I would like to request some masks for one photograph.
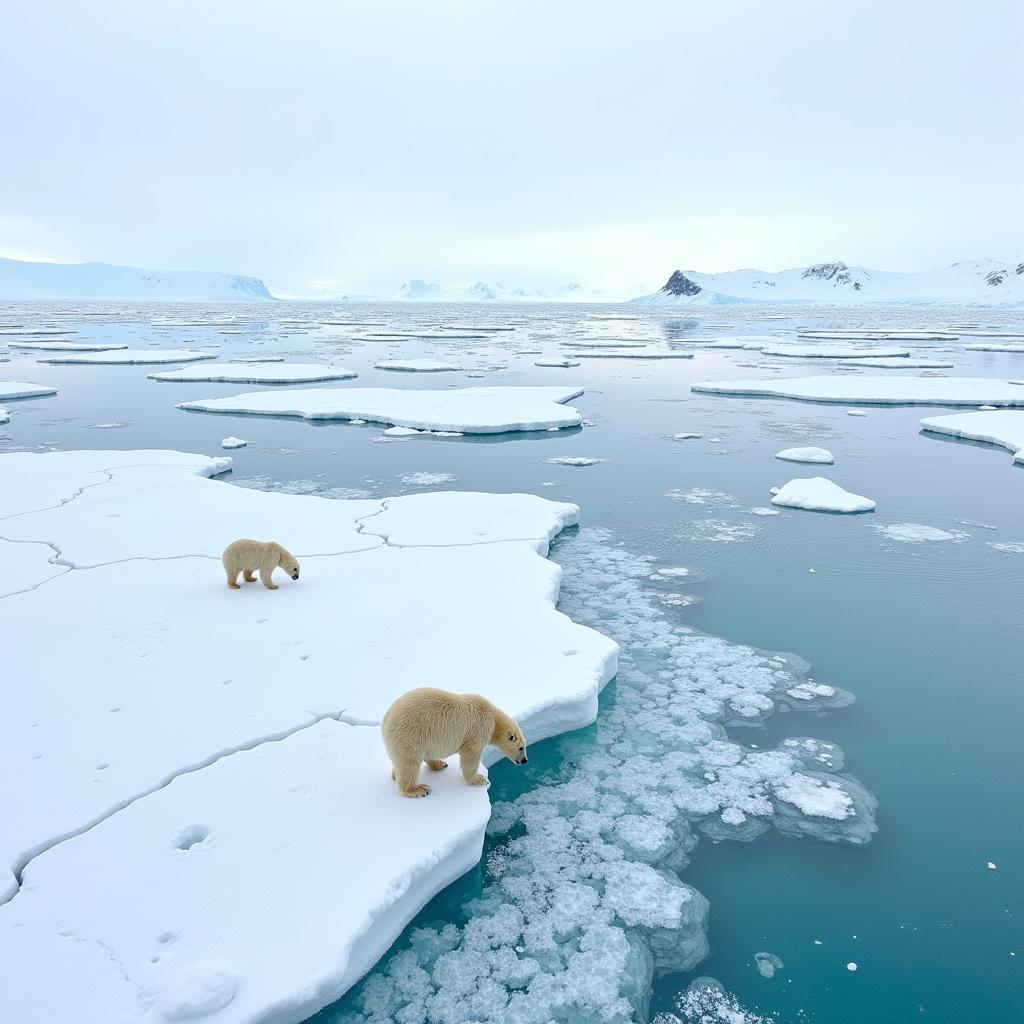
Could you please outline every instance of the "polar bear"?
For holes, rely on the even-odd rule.
[[[457,694],[434,688],[417,688],[399,697],[386,712],[382,721],[383,741],[393,765],[392,775],[402,795],[408,797],[423,797],[429,794],[430,787],[418,782],[421,765],[425,760],[430,771],[440,771],[448,766],[442,758],[459,753],[463,778],[471,786],[488,785],[488,779],[479,772],[480,759],[486,745],[494,745],[515,764],[527,764],[525,740],[517,722],[481,695],[473,694]]]
[[[284,569],[293,580],[299,580],[299,564],[292,554],[275,541],[265,542],[248,539],[240,539],[231,543],[222,553],[222,561],[227,577],[228,588],[241,589],[237,581],[238,574],[243,573],[244,582],[255,582],[254,571],[259,571],[261,581],[267,590],[279,589],[272,581],[273,570],[277,567]]]

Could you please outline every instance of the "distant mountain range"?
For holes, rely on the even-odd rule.
[[[154,300],[175,301],[270,300],[274,298],[259,278],[215,272],[189,271],[159,271],[97,263],[63,264],[22,261],[0,258],[0,300],[30,300],[53,299],[84,300]]]
[[[755,270],[742,270],[713,274],[676,270],[659,292],[633,299],[636,303],[700,305],[785,302],[839,305],[874,303],[957,303],[987,305],[1024,303],[1024,262],[1007,265],[987,258],[957,263],[939,270],[914,273],[879,271],[849,266],[841,262],[819,264],[773,273]]]
[[[510,288],[500,283],[477,282],[466,287],[450,287],[419,280],[411,280],[404,283],[397,293],[389,297],[389,301],[416,302],[549,302],[556,303],[621,301],[621,297],[613,296],[601,290],[587,289],[576,283],[567,284],[552,290],[526,290],[518,288]]]

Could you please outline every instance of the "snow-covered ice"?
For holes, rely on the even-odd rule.
[[[921,428],[927,432],[984,442],[1003,447],[1014,453],[1014,462],[1024,465],[1024,412],[1002,410],[965,413],[925,418],[920,421]]]
[[[209,412],[296,417],[314,420],[346,420],[356,418],[420,430],[487,433],[557,429],[581,425],[582,416],[575,408],[563,404],[583,394],[582,388],[526,386],[487,386],[439,390],[389,389],[382,388],[285,390],[249,393],[227,398],[217,398],[181,403],[178,408]]]
[[[421,471],[404,474],[400,477],[401,481],[408,486],[429,487],[453,482],[458,479],[454,474],[441,472],[432,472]]]
[[[57,389],[32,383],[8,381],[0,381],[0,400],[21,399],[47,396],[57,394]]]
[[[203,361],[217,358],[217,354],[193,350],[151,349],[143,349],[133,350],[125,348],[111,351],[84,352],[77,354],[67,354],[42,358],[37,362],[46,363],[114,365],[115,364],[156,364]]]
[[[776,453],[775,458],[780,460],[803,463],[834,464],[833,454],[825,448],[813,447],[799,447],[785,449]]]
[[[221,444],[221,449],[237,449],[247,446],[248,442],[247,440],[232,436],[229,436],[222,439]]]
[[[565,358],[548,358],[535,361],[534,365],[540,367],[567,368],[575,367],[581,365],[577,359]]]
[[[220,1007],[220,1021],[300,1021],[337,996],[374,962],[427,899],[477,860],[487,813],[486,793],[463,785],[455,766],[441,777],[429,802],[402,801],[395,793],[375,725],[394,696],[417,684],[481,690],[519,718],[530,742],[593,721],[599,690],[615,671],[616,644],[554,610],[562,570],[542,556],[553,534],[578,520],[577,507],[526,495],[438,493],[373,501],[342,501],[248,490],[208,478],[227,469],[230,461],[170,452],[69,452],[0,456],[0,517],[6,544],[35,550],[29,580],[57,551],[71,569],[33,590],[4,598],[6,695],[0,730],[0,805],[10,901],[0,909],[0,956],[18,981],[0,990],[0,1019],[162,1020]],[[279,538],[303,560],[302,580],[271,594],[256,585],[233,593],[224,586],[218,553],[238,534]],[[39,672],[39,638],[53,620],[61,623],[61,645],[49,645],[45,672]],[[368,846],[352,842],[353,822],[391,839]],[[170,503],[190,509],[172,521],[164,513]]]
[[[996,352],[1007,353],[1024,353],[1024,343],[986,343],[970,344],[966,346],[966,351]]]
[[[550,458],[546,462],[550,464],[571,466],[576,467],[587,467],[607,461],[605,459],[583,456],[559,456]]]
[[[901,358],[910,356],[909,350],[894,348],[871,348],[844,346],[812,345],[782,345],[762,348],[762,354],[766,356],[777,356],[799,358],[828,359],[845,359],[871,356],[881,358]]]
[[[1024,407],[1024,393],[1007,381],[989,378],[949,377],[879,377],[848,375],[826,375],[779,379],[756,379],[702,382],[691,385],[694,392],[745,396],[774,397],[821,402],[908,405],[917,404],[940,405],[981,405]]]
[[[0,406],[0,424],[6,423],[10,421],[10,415],[8,411]]]
[[[872,511],[877,506],[873,500],[847,491],[832,481],[821,477],[814,477],[793,480],[782,486],[771,500],[774,505],[807,510],[837,513],[856,513]]]
[[[869,357],[852,359],[843,363],[843,367],[883,368],[881,369],[930,369],[953,368],[954,362],[923,358],[904,358]]]
[[[906,544],[917,544],[937,542],[950,542],[959,543],[969,539],[969,535],[962,531],[949,531],[923,524],[908,522],[901,522],[871,526],[875,531],[890,540]]]
[[[374,368],[381,370],[415,372],[435,372],[458,371],[463,369],[462,365],[424,358],[415,358],[402,360],[385,360],[374,363]]]
[[[273,361],[265,363],[251,363],[231,365],[215,364],[198,367],[185,367],[180,369],[149,374],[149,378],[160,381],[282,384],[315,382],[356,378],[359,374],[344,367],[321,364],[300,364]]]
[[[574,353],[579,359],[645,359],[656,360],[689,359],[693,358],[694,353],[685,351],[645,350],[636,350],[630,349],[621,352],[611,351],[578,351]]]
[[[16,349],[47,351],[70,351],[93,352],[110,351],[127,349],[127,344],[107,343],[101,343],[97,342],[91,343],[64,340],[55,341],[9,342],[9,348]]]

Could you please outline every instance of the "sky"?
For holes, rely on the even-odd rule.
[[[98,261],[162,269],[218,270],[259,276],[279,295],[391,294],[412,277],[455,286],[481,280],[544,289],[571,282],[622,293],[654,290],[677,268],[709,272],[749,267],[772,270],[837,259],[882,270],[924,270],[975,257],[1024,261],[1024,120],[1019,78],[1024,3],[893,0],[837,3],[797,0],[618,0],[333,0],[163,2],[41,0],[9,7],[0,36],[0,256],[65,262]]]

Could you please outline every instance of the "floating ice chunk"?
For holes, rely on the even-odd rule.
[[[425,433],[425,431],[407,427],[397,426],[387,428],[383,431],[383,435],[389,437],[403,437],[416,435]],[[365,424],[366,420],[359,419],[350,421],[354,423]]]
[[[991,861],[988,861],[986,867],[991,870],[996,870],[997,868],[997,864]]]
[[[216,359],[218,354],[193,350],[149,349],[132,350],[125,348],[112,351],[87,352],[42,358],[37,362],[46,363],[91,364],[103,365],[126,364],[155,364],[199,361]]]
[[[970,344],[966,346],[966,351],[977,351],[1011,353],[1024,353],[1024,343],[985,343],[981,344]]]
[[[896,330],[811,330],[798,332],[798,337],[811,339],[886,340],[954,340],[959,336],[957,332],[943,331]]]
[[[417,372],[435,372],[458,371],[464,369],[461,365],[423,358],[414,358],[401,360],[385,360],[374,363],[374,369],[394,371]]]
[[[405,474],[400,477],[401,481],[407,485],[421,487],[438,486],[445,483],[453,482],[458,479],[454,474],[448,473],[413,472]]]
[[[569,358],[549,358],[535,361],[534,365],[540,367],[567,368],[575,367],[581,365],[578,360]]]
[[[694,354],[692,352],[680,351],[629,349],[621,352],[611,351],[579,351],[574,353],[579,359],[628,359],[632,360],[639,359],[657,360],[692,359]]]
[[[221,449],[232,449],[241,448],[247,446],[248,441],[243,439],[231,436],[222,439],[221,444]]]
[[[700,433],[686,432],[672,434],[672,439],[677,441],[693,439],[702,439],[704,435]]]
[[[583,419],[577,409],[563,404],[583,394],[583,389],[533,386],[486,386],[442,390],[384,389],[311,389],[256,392],[231,397],[181,403],[178,408],[211,412],[296,417],[314,420],[348,420],[355,418],[424,430],[470,433],[493,433],[560,429],[579,425]]]
[[[733,995],[725,991],[719,982],[713,978],[703,977],[695,980],[686,991],[676,999],[676,1013],[661,1012],[655,1016],[653,1024],[776,1024],[775,1017],[766,1017],[746,1010]]]
[[[800,447],[785,449],[775,454],[775,458],[786,461],[805,463],[834,464],[834,459],[832,453],[824,448],[816,447]]]
[[[749,514],[755,515],[761,517],[768,517],[781,515],[782,513],[775,509],[767,507],[752,507],[747,510]]]
[[[840,513],[859,513],[875,510],[876,503],[871,499],[847,491],[830,480],[820,477],[793,480],[781,487],[772,499],[772,504],[813,511]]]
[[[856,972],[858,969],[858,964],[855,962],[850,962],[846,965],[848,971],[852,972]]]
[[[6,423],[10,421],[10,413],[4,408],[0,407],[0,424]]]
[[[903,349],[870,348],[842,346],[808,345],[784,345],[786,346],[766,347],[761,350],[763,355],[800,358],[823,359],[846,359],[870,356],[895,359],[909,357],[909,350]]]
[[[577,456],[561,456],[548,459],[546,462],[550,464],[571,466],[576,467],[587,467],[608,461],[607,460],[593,457]]]
[[[917,358],[899,358],[871,357],[851,360],[841,365],[851,367],[905,369],[914,368],[929,369],[952,368],[955,363],[940,360]]]
[[[773,978],[776,972],[784,967],[784,963],[777,955],[767,952],[757,952],[754,957],[757,969],[762,976],[766,978]]]
[[[187,367],[167,372],[152,373],[147,376],[151,379],[167,382],[208,382],[273,384],[304,383],[355,378],[359,375],[354,371],[342,367],[319,364],[303,364],[279,362],[261,363],[250,362],[238,365],[220,364],[197,367]]]
[[[694,392],[745,396],[776,397],[821,402],[909,405],[967,405],[1024,406],[1024,394],[1004,380],[988,378],[953,377],[877,377],[846,375],[828,375],[785,379],[716,381],[695,383],[690,387]]]
[[[1003,553],[1020,554],[1024,554],[1024,541],[1008,541],[1004,542],[986,542],[989,547],[995,550]]]
[[[867,417],[868,413],[863,410],[851,409],[846,411],[846,415],[853,417]]]
[[[47,351],[68,351],[97,352],[127,349],[127,344],[107,343],[92,343],[69,341],[35,341],[31,342],[8,342],[10,349],[17,349]]]
[[[247,356],[243,357],[239,357],[227,360],[229,363],[250,364],[254,363],[258,364],[265,363],[281,363],[285,361],[284,357],[280,356]]]
[[[34,398],[57,394],[57,389],[32,383],[5,381],[0,381],[0,400]]]
[[[990,410],[982,412],[965,413],[921,419],[920,424],[923,431],[993,444],[1007,449],[1014,453],[1014,462],[1024,465],[1024,412]]]
[[[40,336],[52,336],[74,334],[75,330],[67,329],[44,327],[0,327],[0,336],[25,336],[29,337]]]
[[[812,700],[821,697],[830,697],[834,696],[836,692],[835,688],[827,685],[806,681],[788,689],[786,692],[789,696],[802,701]]]
[[[687,490],[677,489],[667,492],[665,496],[673,500],[693,505],[706,505],[713,504],[736,505],[736,498],[731,494],[711,488],[699,487],[693,487]]]
[[[959,543],[969,539],[969,535],[961,531],[948,531],[922,524],[906,522],[881,525],[873,525],[872,529],[890,540],[907,544],[917,544],[933,542],[952,542]]]

